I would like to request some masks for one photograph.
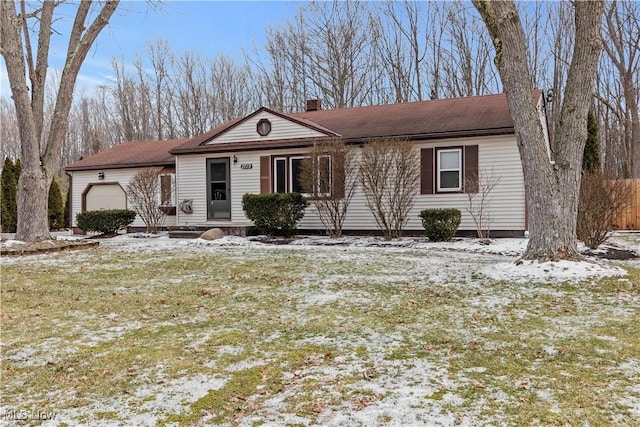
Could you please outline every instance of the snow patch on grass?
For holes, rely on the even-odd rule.
[[[162,378],[153,383],[143,384],[136,389],[128,392],[137,404],[131,405],[129,399],[117,397],[96,401],[90,405],[79,408],[70,408],[58,414],[54,420],[41,424],[45,426],[55,426],[63,424],[74,425],[109,426],[115,425],[154,426],[163,418],[164,414],[181,413],[189,409],[190,404],[207,395],[210,390],[217,390],[225,385],[226,380],[206,375],[194,375],[165,382]],[[107,414],[113,414],[114,419],[110,419]]]
[[[520,261],[518,263],[510,262],[505,262],[497,263],[486,267],[480,272],[485,276],[491,279],[507,281],[518,283],[541,282],[547,283],[566,282],[578,282],[589,279],[616,276],[623,276],[627,274],[626,270],[616,266],[583,261],[578,262],[565,260],[552,262]]]

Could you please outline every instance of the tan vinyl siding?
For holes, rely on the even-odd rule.
[[[491,193],[490,212],[492,230],[525,230],[524,183],[518,150],[513,135],[493,137],[454,139],[435,142],[416,143],[416,162],[420,161],[420,148],[479,145],[479,168],[481,176],[492,171],[500,177],[500,182]],[[301,149],[288,149],[286,150],[259,151],[235,153],[238,159],[236,164],[231,163],[231,179],[232,216],[231,221],[206,221],[206,203],[205,172],[206,158],[229,157],[233,155],[190,155],[178,156],[177,164],[178,184],[178,201],[185,199],[193,199],[194,213],[189,216],[178,211],[178,225],[242,226],[251,225],[244,215],[241,204],[243,193],[260,193],[260,157],[267,155],[301,154]],[[462,211],[461,230],[475,230],[475,226],[466,209],[468,205],[468,196],[462,193],[446,194],[420,194],[419,183],[416,189],[415,205],[410,215],[407,230],[423,230],[418,214],[420,210],[428,208],[456,208]],[[365,197],[358,187],[350,205],[344,228],[352,230],[376,230],[375,221],[367,205]],[[310,206],[299,225],[301,229],[323,229],[314,207]],[[252,169],[242,169],[241,164],[252,164]]]
[[[125,192],[131,178],[141,169],[133,168],[128,168],[124,169],[108,169],[104,170],[104,180],[98,180],[98,170],[86,171],[77,171],[71,172],[72,176],[72,211],[71,215],[73,228],[77,226],[76,215],[82,211],[82,195],[86,188],[91,184],[98,185],[104,183],[119,183]],[[176,222],[176,216],[167,216],[165,221],[164,226],[173,226]],[[137,216],[132,226],[137,227],[145,227],[144,222]],[[134,210],[134,205],[127,199],[127,209]]]
[[[315,137],[322,137],[327,135],[320,132],[302,125],[272,114],[266,112],[262,112],[222,134],[206,144],[213,144],[243,141],[248,142],[296,138]],[[259,135],[256,128],[257,124],[262,119],[268,119],[271,123],[272,130],[268,135],[264,136]]]

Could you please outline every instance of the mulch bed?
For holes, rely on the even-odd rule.
[[[13,244],[10,246],[0,245],[0,255],[5,256],[11,256],[32,255],[36,254],[57,252],[71,250],[76,250],[94,248],[99,245],[99,241],[77,240],[47,240],[42,242]]]
[[[583,255],[602,259],[617,260],[630,260],[639,259],[640,256],[633,251],[626,249],[617,248],[609,246],[605,246],[593,252],[589,249],[582,251]]]

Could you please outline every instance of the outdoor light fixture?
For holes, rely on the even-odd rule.
[[[100,171],[102,172],[98,172],[98,179],[100,180],[104,180],[104,172]]]
[[[234,156],[233,154],[232,159],[234,164],[236,164],[238,160],[235,154]]]

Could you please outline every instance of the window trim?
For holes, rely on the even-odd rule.
[[[313,196],[317,198],[330,198],[332,194],[333,186],[333,168],[332,159],[330,155],[326,154],[321,155],[317,156],[316,163],[317,179],[315,187]],[[328,183],[328,192],[324,193],[319,191],[321,187],[320,160],[322,158],[328,158],[328,172],[329,176]]]
[[[445,147],[441,148],[436,148],[435,152],[436,162],[436,193],[458,193],[463,191],[462,183],[464,167],[463,163],[464,159],[463,154],[463,147]],[[441,153],[446,153],[449,152],[458,152],[458,168],[444,169],[440,167],[441,161]],[[441,172],[455,172],[458,171],[458,187],[441,187]]]
[[[277,161],[284,161],[285,172],[284,193],[289,193],[289,188],[288,177],[289,173],[288,160],[288,156],[273,156],[272,159],[273,177],[271,181],[272,193],[278,193],[278,174]]]
[[[309,154],[296,153],[296,154],[275,155],[271,156],[271,169],[272,173],[270,186],[272,193],[277,193],[278,185],[278,169],[276,165],[278,161],[284,161],[285,167],[285,181],[284,185],[285,193],[291,193],[294,186],[294,178],[292,173],[294,160],[302,160],[312,158]],[[315,188],[313,193],[301,192],[302,195],[308,198],[323,198],[330,197],[333,187],[332,178],[333,180],[332,160],[330,155],[321,155],[317,158],[325,157],[329,159],[329,193],[318,193]],[[320,189],[320,175],[317,176],[316,188]]]
[[[288,157],[288,162],[287,164],[288,168],[287,173],[288,171],[288,184],[289,182],[288,191],[289,193],[293,192],[294,185],[293,164],[293,160],[299,160],[304,161],[305,159],[310,158],[310,156],[302,155],[292,155]],[[312,193],[307,193],[300,191],[300,195],[301,194],[306,197],[312,196]]]
[[[256,130],[259,135],[264,137],[265,136],[269,135],[269,134],[272,130],[272,126],[271,122],[267,119],[263,118],[258,121],[256,125]],[[266,124],[268,127],[264,132],[261,128],[262,124]]]
[[[163,173],[159,174],[160,184],[160,201],[162,207],[176,207],[175,198],[175,174],[169,173]],[[162,186],[162,182],[163,178],[168,178],[169,182],[169,193],[168,191],[169,196],[168,201],[163,201],[163,196],[164,194]]]

